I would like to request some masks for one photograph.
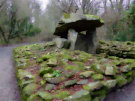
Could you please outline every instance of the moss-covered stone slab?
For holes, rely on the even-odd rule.
[[[108,53],[94,55],[86,53],[82,51],[73,51],[64,49],[60,49],[56,48],[56,44],[53,42],[48,43],[36,44],[21,46],[14,49],[14,60],[16,68],[16,72],[18,83],[19,86],[21,91],[22,101],[100,101],[104,99],[108,92],[110,92],[112,89],[121,87],[129,83],[134,79],[135,75],[135,70],[134,72],[135,64],[135,60],[133,59],[126,58],[124,59],[120,57],[110,56],[106,54]],[[110,46],[107,42],[104,48],[105,49]],[[132,43],[125,43],[129,45]]]
[[[104,22],[99,16],[86,14],[86,15],[74,13],[69,14],[65,13],[62,17],[60,21],[59,22],[58,26],[57,26],[55,31],[54,34],[54,35],[61,36],[63,38],[67,38],[68,31],[69,29],[73,29],[78,32],[87,31],[87,30],[102,26],[104,23]]]

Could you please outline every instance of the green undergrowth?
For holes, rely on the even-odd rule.
[[[134,59],[124,58],[113,56],[108,55],[106,51],[108,51],[100,48],[98,49],[98,53],[102,52],[101,53],[101,54],[94,55],[90,54],[80,51],[74,51],[63,49],[57,49],[55,43],[51,42],[49,43],[35,44],[22,46],[15,48],[13,52],[14,60],[16,69],[16,73],[19,87],[21,91],[22,101],[99,101],[103,100],[106,96],[108,92],[115,88],[119,88],[125,85],[133,80],[135,76],[135,61]],[[105,44],[104,49],[109,48],[111,43],[100,42],[100,43]],[[133,43],[128,42],[123,44],[125,45],[125,44],[131,47],[132,49],[134,47]],[[114,47],[118,47],[119,43],[117,43]],[[133,46],[130,45],[132,44]]]

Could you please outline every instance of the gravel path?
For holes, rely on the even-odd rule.
[[[12,46],[8,47],[0,48],[0,101],[21,101],[20,99],[20,95],[19,90],[17,84],[16,76],[15,75],[15,71],[12,60],[12,49],[16,46]]]
[[[15,73],[15,71],[12,60],[12,49],[17,46],[9,46],[11,47],[6,47],[0,48],[0,101],[21,101],[20,98],[20,93],[18,87],[16,78]],[[109,94],[105,100],[106,101],[135,101],[135,79],[133,82],[122,89],[115,91]]]
[[[112,92],[109,94],[108,95],[105,100],[106,101],[135,101],[135,80],[132,82],[128,85],[127,85],[121,89],[119,89],[116,91]]]

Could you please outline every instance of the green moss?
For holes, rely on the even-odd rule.
[[[25,55],[28,56],[32,55],[32,52],[26,52]]]
[[[40,82],[41,86],[43,86],[47,83],[46,82],[45,80],[41,80]]]
[[[95,96],[99,96],[100,99],[105,97],[107,92],[106,91],[105,89],[103,89],[96,91],[92,92],[92,95]]]
[[[104,68],[98,64],[92,64],[91,67],[93,70],[97,72],[102,74],[103,72],[104,74],[104,69],[103,71]]]
[[[80,78],[88,78],[95,74],[93,71],[84,71],[86,72],[82,72],[79,74]]]
[[[47,60],[51,58],[52,56],[49,54],[45,55],[42,55],[41,59],[43,60]]]
[[[39,91],[38,94],[40,97],[46,101],[52,101],[53,97],[53,95],[47,92]]]
[[[74,94],[64,99],[64,101],[92,101],[91,98],[90,93],[87,91],[85,90],[81,90],[74,93]]]
[[[58,58],[52,58],[48,60],[47,65],[51,67],[56,67],[58,62],[57,59]]]
[[[38,63],[42,63],[43,61],[43,59],[39,59],[41,58],[37,59],[36,63],[37,62]]]
[[[81,71],[85,68],[83,67],[81,67],[78,65],[79,66],[75,65],[68,65],[64,68],[67,70],[80,71]]]
[[[17,78],[18,76],[20,80],[21,78],[21,80],[25,78],[31,79],[35,78],[34,77],[31,73],[26,71],[26,70],[19,69],[17,72]]]
[[[70,92],[68,91],[57,91],[57,94],[53,96],[55,97],[53,98],[62,99],[63,99],[69,96],[70,94]]]
[[[99,89],[103,86],[101,82],[99,81],[95,81],[97,82],[90,82],[89,84],[85,85],[83,85],[83,89],[90,91],[98,90]]]
[[[117,82],[116,80],[109,80],[105,81],[102,81],[102,83],[106,88],[110,89],[116,86]]]
[[[104,23],[104,19],[103,21],[99,16],[94,15],[90,15],[86,14],[85,16],[89,19],[93,18],[98,19],[99,19],[101,23]]]
[[[36,90],[37,86],[37,84],[33,83],[29,84],[23,89],[24,94],[29,95],[30,95]]]
[[[96,80],[100,80],[104,79],[104,76],[101,74],[96,74],[92,76],[92,79]]]
[[[56,49],[56,47],[52,44],[40,44],[28,45],[19,47],[14,50],[14,60],[16,64],[16,70],[18,82],[19,86],[21,90],[22,100],[25,101],[52,101],[53,99],[64,100],[69,99],[69,101],[84,101],[82,100],[90,101],[98,101],[102,100],[105,96],[107,91],[110,91],[110,89],[116,87],[116,86],[120,87],[126,84],[131,82],[135,76],[135,70],[134,72],[135,64],[135,60],[133,59],[126,59],[127,57],[125,56],[130,55],[130,56],[134,55],[134,43],[126,42],[122,44],[118,42],[100,42],[101,47],[100,51],[104,52],[105,53],[101,54],[95,56],[81,51],[74,51],[63,49]],[[75,80],[73,79],[77,79],[72,83],[73,82],[66,82],[70,85],[66,87],[75,85],[75,87],[81,85],[84,87],[79,91],[74,91],[76,92],[72,95],[72,91],[66,91],[65,82]],[[51,87],[46,90],[46,88],[47,84],[51,84],[51,85],[56,87],[60,84],[60,89],[62,90],[57,91],[49,90],[49,89],[53,89]],[[114,56],[110,56],[108,55],[113,54],[119,56],[124,56],[125,60],[119,57]],[[76,81],[81,81],[78,79],[80,79],[85,83],[80,84]],[[39,90],[37,89],[39,84],[41,85],[41,89]],[[87,82],[90,81],[87,79],[92,79],[96,81]],[[81,76],[82,76],[81,73],[84,73],[82,79]],[[67,70],[70,70],[71,72],[67,72]],[[91,100],[90,95],[92,96],[92,100]],[[37,80],[38,76],[40,78]],[[104,79],[105,76],[107,80]],[[61,83],[64,83],[63,86]],[[48,90],[49,92],[45,92]],[[78,78],[79,75],[80,77],[80,78]],[[77,76],[77,78],[73,78],[76,77]],[[35,92],[38,91],[38,93]],[[120,48],[117,47],[122,47]],[[119,54],[116,53],[118,52]],[[53,62],[51,61],[54,60]]]
[[[116,76],[116,79],[119,87],[120,87],[126,84],[127,83],[127,79],[123,76],[121,74],[120,76]]]
[[[36,100],[40,101],[43,101],[37,94],[33,94],[29,97],[28,97],[26,101],[38,101]]]
[[[53,69],[50,67],[42,67],[39,71],[39,75],[41,75],[41,76],[48,73],[53,73]]]
[[[70,18],[70,14],[66,13],[64,13],[64,17],[65,19],[69,19]]]

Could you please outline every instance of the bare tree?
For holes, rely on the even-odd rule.
[[[128,0],[128,2],[126,8],[127,9],[129,9],[131,0]]]
[[[61,10],[62,8],[62,11],[66,13],[75,12],[80,9],[82,9],[84,14],[97,14],[97,13],[99,10],[101,1],[89,0],[57,0],[57,2],[60,7]]]

